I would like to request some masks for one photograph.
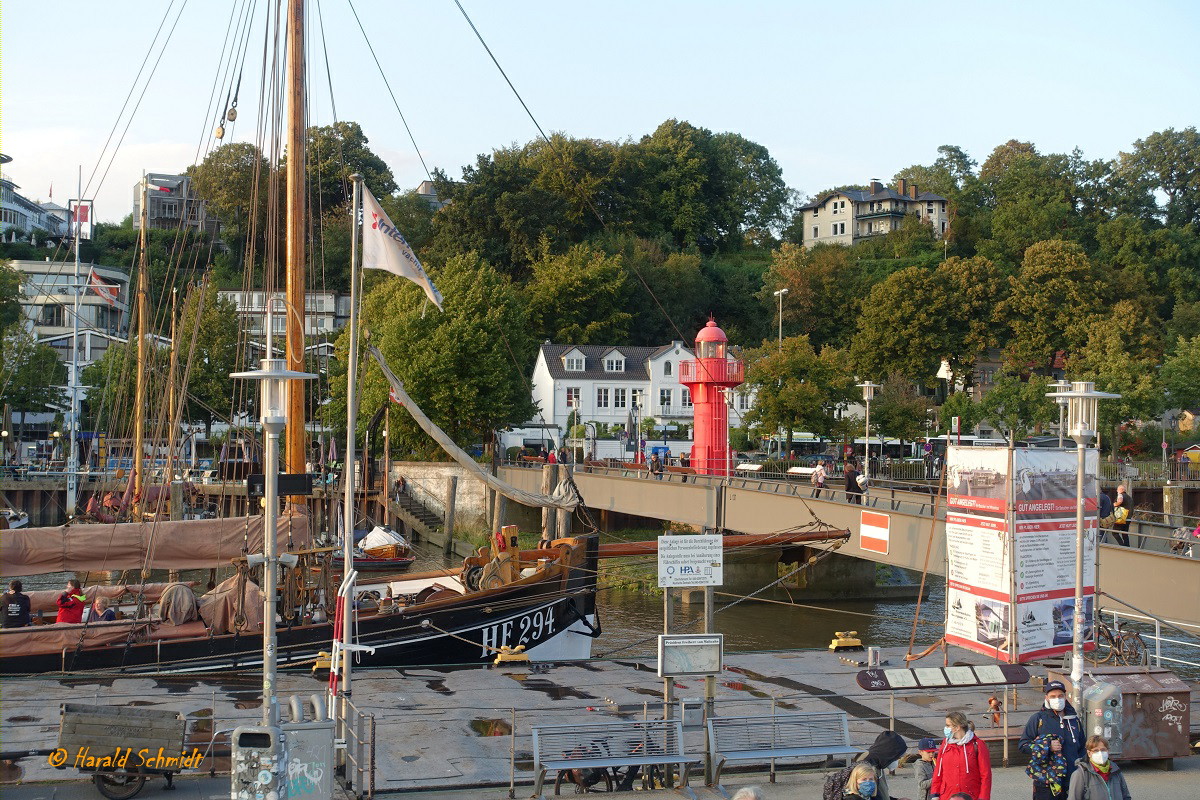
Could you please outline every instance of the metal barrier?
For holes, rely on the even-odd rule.
[[[1189,641],[1163,636],[1163,620],[1156,617],[1111,609],[1101,609],[1099,615],[1111,617],[1113,632],[1130,630],[1121,626],[1122,619],[1137,623],[1144,627],[1149,626],[1153,628],[1153,634],[1143,629],[1133,629],[1144,639],[1148,639],[1154,644],[1150,659],[1154,666],[1161,667],[1164,662],[1186,666],[1200,670],[1200,626],[1179,622],[1168,622],[1169,627],[1176,629],[1194,629],[1197,637],[1195,641]],[[1164,644],[1178,648],[1183,648],[1185,652],[1194,653],[1195,661],[1162,654]]]
[[[373,798],[375,793],[376,759],[375,716],[357,708],[350,699],[339,693],[339,702],[334,704],[336,708],[345,708],[350,717],[341,720],[341,729],[345,734],[344,759],[344,767],[340,781],[342,786],[360,800]]]

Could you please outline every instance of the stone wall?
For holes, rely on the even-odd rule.
[[[477,530],[482,532],[486,527],[485,505],[486,501],[485,485],[456,463],[450,462],[392,462],[391,483],[400,476],[404,477],[413,494],[424,502],[426,506],[436,513],[443,514],[446,502],[447,478],[453,476],[458,478],[455,502],[455,528],[461,531]]]

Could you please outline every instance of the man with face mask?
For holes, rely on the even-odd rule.
[[[1044,707],[1032,715],[1026,725],[1018,746],[1022,752],[1031,753],[1034,742],[1040,737],[1049,734],[1056,735],[1060,741],[1052,743],[1052,747],[1060,748],[1067,764],[1067,779],[1076,767],[1076,761],[1084,756],[1084,737],[1080,720],[1075,709],[1066,699],[1066,690],[1062,681],[1047,681],[1044,687],[1045,698]]]

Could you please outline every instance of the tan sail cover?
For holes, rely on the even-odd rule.
[[[80,525],[7,530],[0,538],[0,562],[6,575],[25,576],[50,573],[151,568],[162,569],[210,568],[226,565],[247,547],[249,553],[262,553],[263,516],[223,519]],[[279,549],[307,547],[310,542],[308,516],[298,514],[283,517],[279,520],[277,539]]]
[[[127,595],[134,601],[140,592],[145,591],[145,602],[150,603],[157,602],[164,589],[175,584],[161,583],[150,583],[143,585],[102,585],[86,586],[83,591],[89,605],[99,597],[104,597],[112,601],[119,601]],[[37,590],[26,592],[31,602],[31,612],[57,612],[57,598],[65,591],[65,584],[64,588],[53,590]],[[192,586],[194,582],[185,582],[188,587]]]
[[[120,620],[109,622],[96,622],[88,624],[57,624],[0,630],[0,651],[5,659],[14,659],[25,656],[53,653],[58,654],[65,650],[70,654],[81,648],[122,645],[130,639],[131,631],[136,641],[140,641],[151,628],[149,621]]]
[[[201,617],[214,635],[233,633],[237,628],[235,619],[240,605],[246,620],[246,627],[251,630],[257,630],[263,623],[263,608],[264,595],[261,589],[253,582],[246,580],[242,585],[242,599],[238,599],[239,575],[233,575],[200,598],[198,610]]]

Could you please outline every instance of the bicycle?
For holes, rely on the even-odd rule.
[[[1121,629],[1119,620],[1114,620],[1115,629],[1109,626],[1099,615],[1096,621],[1096,648],[1092,651],[1091,659],[1095,665],[1112,663],[1118,665],[1143,666],[1147,663],[1147,649],[1143,639],[1137,631],[1125,630]]]

